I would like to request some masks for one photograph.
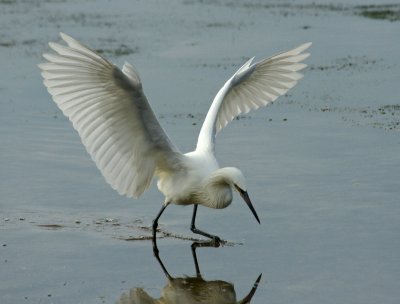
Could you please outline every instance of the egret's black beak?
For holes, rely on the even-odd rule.
[[[235,185],[235,186],[239,193],[250,209],[255,217],[258,223],[260,224],[260,221],[256,212],[252,204],[248,194],[247,191],[242,190],[242,189]]]

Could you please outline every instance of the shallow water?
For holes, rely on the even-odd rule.
[[[164,127],[183,152],[191,150],[211,100],[226,79],[249,57],[261,58],[308,41],[313,41],[305,77],[294,89],[267,108],[239,117],[218,135],[218,157],[221,164],[239,166],[246,175],[250,195],[261,220],[259,226],[238,196],[229,208],[217,211],[199,208],[197,227],[217,234],[233,244],[216,248],[197,248],[197,258],[203,278],[206,282],[218,280],[233,283],[237,299],[243,298],[250,290],[259,274],[264,274],[251,303],[397,303],[400,296],[400,204],[400,141],[399,32],[400,22],[391,19],[400,9],[398,5],[382,6],[383,1],[370,1],[371,6],[362,8],[363,0],[341,5],[319,0],[316,5],[306,1],[273,2],[201,1],[170,1],[168,6],[156,1],[121,1],[111,3],[107,1],[0,1],[0,60],[3,73],[0,77],[0,264],[0,303],[116,303],[125,299],[131,288],[140,288],[155,298],[161,298],[168,281],[153,254],[148,229],[163,199],[154,186],[136,202],[120,196],[107,185],[81,144],[77,135],[45,91],[37,66],[42,52],[48,51],[46,43],[57,39],[57,33],[62,30],[95,48],[118,65],[127,60],[136,66],[143,80],[145,91]],[[159,222],[163,232],[158,242],[161,260],[172,277],[196,276],[189,225],[192,208],[170,206]],[[365,10],[392,11],[385,20],[372,18]]]

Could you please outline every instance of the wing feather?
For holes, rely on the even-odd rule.
[[[160,125],[143,92],[140,79],[133,66],[128,63],[124,64],[122,71],[98,54],[74,39],[61,33],[61,37],[68,45],[61,45],[53,42],[49,43],[50,47],[56,53],[47,53],[42,55],[48,62],[40,64],[45,85],[55,102],[62,111],[71,121],[74,127],[78,132],[87,150],[109,184],[121,194],[131,197],[137,197],[148,188],[156,171],[172,171],[183,166],[180,152],[171,142]]]
[[[225,84],[217,94],[208,112],[198,138],[197,150],[214,150],[215,137],[218,132],[237,116],[266,105],[274,101],[280,96],[284,94],[298,82],[304,76],[298,72],[306,67],[306,64],[300,63],[310,55],[302,52],[311,46],[311,43],[306,43],[289,51],[278,54],[263,60],[259,62],[253,63],[253,58],[247,61]]]

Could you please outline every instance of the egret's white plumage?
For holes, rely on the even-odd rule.
[[[158,177],[158,188],[165,196],[165,206],[169,204],[200,204],[214,208],[224,208],[232,202],[232,190],[238,190],[258,219],[247,195],[244,176],[238,168],[220,168],[214,154],[215,137],[217,133],[238,115],[257,109],[270,103],[293,87],[302,76],[298,71],[307,66],[300,61],[308,57],[308,53],[301,53],[312,44],[307,43],[287,52],[282,53],[255,63],[250,59],[227,81],[217,94],[208,112],[198,138],[196,149],[192,152],[184,154],[173,144],[159,123],[144,93],[139,75],[130,63],[125,63],[121,70],[101,56],[68,35],[61,33],[61,38],[66,42],[67,46],[54,43],[48,43],[55,53],[43,55],[47,62],[40,64],[45,85],[60,109],[68,117],[79,134],[85,147],[109,184],[121,194],[130,197],[139,197],[149,186],[154,175]]]

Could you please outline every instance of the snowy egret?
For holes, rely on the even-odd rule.
[[[214,146],[217,133],[238,115],[257,109],[270,103],[293,87],[303,75],[298,72],[307,66],[300,62],[308,57],[309,53],[303,53],[312,43],[305,43],[293,49],[254,63],[252,57],[224,84],[215,97],[202,125],[195,150],[184,154],[173,144],[161,126],[145,96],[139,75],[132,65],[125,61],[122,70],[86,46],[66,34],[60,33],[61,37],[67,45],[49,42],[49,46],[56,52],[43,54],[47,62],[40,64],[45,85],[59,108],[68,117],[79,134],[84,145],[107,182],[122,195],[137,198],[148,188],[154,176],[158,178],[157,188],[166,196],[162,207],[153,222],[153,241],[155,241],[159,218],[169,204],[185,205],[194,204],[191,226],[192,232],[220,241],[218,237],[207,233],[196,228],[195,222],[198,205],[220,209],[230,205],[233,198],[233,192],[237,191],[246,203],[259,223],[260,221],[247,192],[245,177],[239,169],[232,167],[220,168],[216,159]]]

